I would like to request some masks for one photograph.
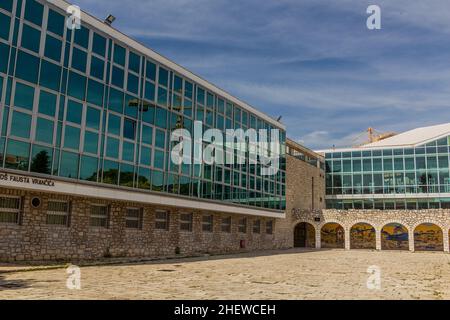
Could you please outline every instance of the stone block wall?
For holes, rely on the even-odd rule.
[[[128,202],[103,200],[87,197],[77,197],[11,189],[0,188],[0,195],[23,196],[23,212],[21,216],[21,224],[0,223],[0,261],[63,260],[63,261],[93,259],[108,257],[151,257],[173,255],[177,252],[183,255],[207,253],[215,254],[239,252],[253,250],[286,248],[290,246],[280,236],[287,220],[283,218],[278,219],[240,215],[238,207],[235,214],[191,210],[166,206],[157,206]],[[71,201],[72,207],[69,226],[46,225],[47,208],[49,199]],[[90,227],[90,204],[104,204],[110,206],[109,228]],[[125,220],[127,207],[143,208],[142,229],[127,229]],[[155,213],[157,209],[170,211],[169,230],[155,230]],[[193,213],[192,231],[180,231],[179,216],[180,212]],[[213,232],[202,232],[202,218],[204,214],[213,214]],[[221,218],[232,216],[231,233],[221,232]],[[238,219],[247,218],[247,233],[238,233]],[[252,232],[253,220],[261,220],[261,232],[257,234]],[[266,223],[273,219],[274,228],[272,234],[266,234]],[[31,201],[35,197],[42,199],[39,208],[32,208]],[[241,240],[245,240],[245,248],[240,248]]]
[[[381,251],[381,235],[383,227],[388,224],[395,223],[404,226],[408,231],[409,251],[415,251],[414,245],[415,231],[418,226],[424,224],[434,224],[442,231],[443,245],[443,251],[449,252],[450,209],[409,210],[342,210],[328,209],[326,210],[320,210],[313,212],[305,210],[291,214],[293,221],[293,227],[302,222],[306,222],[310,224],[314,227],[316,234],[316,248],[320,248],[321,240],[321,230],[324,225],[328,223],[336,223],[342,226],[345,232],[345,248],[350,250],[350,235],[352,227],[359,223],[364,223],[370,225],[375,229],[376,237],[376,249]]]

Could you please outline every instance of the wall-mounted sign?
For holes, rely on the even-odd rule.
[[[30,177],[23,176],[6,173],[0,173],[0,181],[7,181],[13,183],[24,183],[29,184],[46,186],[53,187],[55,186],[55,182],[53,180],[40,178]]]

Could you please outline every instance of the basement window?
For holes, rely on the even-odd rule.
[[[108,228],[109,207],[105,205],[91,205],[90,214],[90,226],[93,227],[97,227]]]
[[[231,217],[227,217],[229,218],[222,218],[221,225],[221,231],[225,233],[231,233]]]
[[[126,228],[131,229],[137,229],[141,230],[142,229],[143,221],[143,208],[127,208],[126,211]]]
[[[253,233],[259,234],[261,230],[261,221],[259,220],[255,220],[253,223]]]
[[[273,220],[269,220],[271,221],[266,221],[266,234],[270,234],[269,235],[273,234],[273,224],[274,226]]]
[[[0,197],[0,223],[5,223],[18,224],[19,222],[20,215],[21,209],[21,199],[18,197]]]
[[[46,224],[50,225],[69,226],[70,203],[65,201],[55,201],[49,200],[48,205],[46,219]]]
[[[193,214],[191,213],[180,213],[180,230],[183,231],[192,232],[193,222]]]
[[[238,231],[241,233],[246,233],[247,231],[247,219],[245,218],[241,218],[243,219],[239,219],[238,226]]]
[[[169,230],[169,212],[164,210],[158,210],[156,211],[155,220],[155,229],[162,230]]]
[[[212,232],[213,230],[213,215],[203,215],[202,220],[202,231],[205,232]]]

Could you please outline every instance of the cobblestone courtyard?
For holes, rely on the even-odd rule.
[[[442,253],[379,252],[371,251],[344,250],[314,251],[287,250],[227,256],[173,260],[165,260],[161,262],[85,267],[81,268],[81,290],[70,290],[66,288],[66,269],[4,273],[0,273],[0,299],[450,299],[450,255]],[[368,266],[379,266],[381,270],[381,290],[367,290]]]

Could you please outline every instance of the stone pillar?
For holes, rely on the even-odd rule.
[[[444,252],[450,253],[448,252],[450,252],[449,235],[448,231],[449,230],[445,229],[443,231],[443,238],[444,244],[443,242]]]
[[[316,225],[315,232],[315,248],[317,249],[321,249],[321,230],[319,224],[317,227]]]
[[[381,250],[382,246],[381,248],[381,229],[375,228],[376,238],[376,250]]]
[[[350,229],[348,228],[343,229],[345,230],[345,240],[344,238],[345,244],[345,248],[346,250],[350,250]]]
[[[408,232],[409,249],[412,252],[416,251],[414,249],[414,231],[411,227]]]

